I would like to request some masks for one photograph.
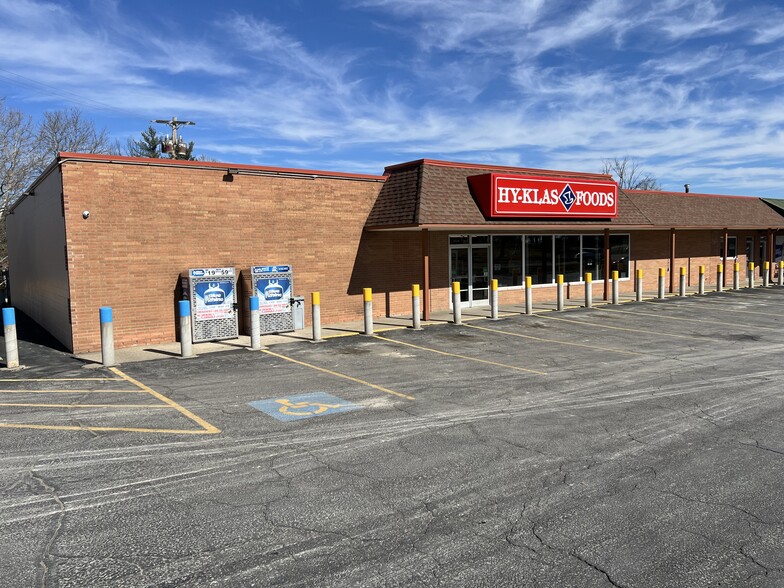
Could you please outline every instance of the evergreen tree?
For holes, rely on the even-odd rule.
[[[159,135],[153,126],[149,126],[147,130],[141,132],[141,139],[137,140],[129,138],[127,142],[127,151],[128,155],[136,157],[157,158],[161,158],[161,143],[164,138],[164,135]]]

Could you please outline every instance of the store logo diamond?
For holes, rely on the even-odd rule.
[[[576,200],[576,196],[571,187],[567,184],[562,191],[559,196],[559,198],[563,205],[566,211],[568,212]]]

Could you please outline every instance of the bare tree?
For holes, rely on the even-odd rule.
[[[6,213],[15,200],[20,196],[25,187],[31,183],[39,169],[39,162],[35,152],[35,134],[32,118],[18,110],[7,108],[3,99],[0,99],[0,228]]]
[[[80,110],[75,108],[65,110],[45,112],[38,129],[37,141],[40,154],[46,161],[50,160],[59,152],[119,154],[120,150],[117,142],[110,141],[107,129],[98,130],[93,122],[84,118]]]
[[[46,112],[40,124],[36,126],[32,118],[21,111],[6,106],[4,98],[0,98],[0,266],[6,254],[5,216],[11,207],[26,189],[52,160],[58,151],[67,151],[87,153],[120,153],[119,144],[110,142],[107,130],[97,131],[93,122],[84,118],[78,109]]]
[[[613,175],[621,189],[642,190],[661,190],[661,186],[653,175],[640,169],[638,161],[625,156],[623,159],[616,158],[603,160],[603,168],[602,173]]]

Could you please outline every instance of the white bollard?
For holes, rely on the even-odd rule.
[[[636,269],[636,301],[641,302],[643,298],[643,269]]]
[[[492,279],[491,282],[490,298],[491,314],[491,320],[498,320],[499,309],[498,308],[498,279]]]
[[[557,274],[557,311],[564,311],[564,274]]]
[[[109,367],[115,365],[115,354],[113,332],[113,315],[111,307],[101,307],[99,311],[100,318],[102,362],[104,366]]]
[[[364,334],[371,337],[374,333],[372,302],[372,288],[364,288],[363,291],[364,313]]]
[[[462,325],[461,311],[460,290],[460,282],[456,281],[452,283],[452,291],[453,313],[453,323],[456,325]]]
[[[192,343],[191,318],[191,306],[189,300],[180,300],[178,304],[179,314],[179,331],[181,346],[181,358],[188,358],[193,356]]]
[[[740,264],[735,261],[733,269],[733,289],[737,291],[740,287]]]
[[[13,369],[19,367],[18,347],[15,315],[15,311],[13,307],[2,308],[2,316],[4,327],[5,348],[6,362],[6,367]]]
[[[699,273],[698,292],[701,296],[705,294],[705,266],[700,264],[699,269]]]
[[[765,260],[763,267],[764,272],[763,273],[763,287],[767,288],[770,284],[770,262]]]
[[[260,350],[262,346],[261,347],[260,302],[258,296],[252,296],[249,298],[251,341],[251,350]]]
[[[412,284],[412,328],[415,330],[421,330],[421,319],[420,315],[421,301],[420,287],[419,284]]]
[[[585,276],[585,308],[592,308],[592,300],[593,296],[592,291],[592,273],[586,271]]]
[[[666,268],[659,268],[658,286],[658,290],[657,294],[659,299],[665,299],[665,286]]]
[[[686,294],[686,268],[681,266],[680,270],[679,285],[679,296],[684,297]]]
[[[619,304],[619,271],[612,271],[612,304]]]
[[[722,292],[724,284],[723,283],[724,277],[723,272],[724,268],[724,264],[717,264],[717,286],[716,288],[717,292]]]
[[[311,292],[312,318],[312,338],[313,342],[321,342],[322,340],[321,320],[320,311],[320,292]]]
[[[747,271],[748,275],[748,288],[752,289],[755,288],[755,274],[754,276],[755,269],[755,265],[753,262],[749,262]]]
[[[525,314],[529,315],[533,314],[532,305],[532,280],[531,276],[526,276],[525,281]]]
[[[778,286],[784,286],[784,261],[780,261],[779,263],[778,282]]]

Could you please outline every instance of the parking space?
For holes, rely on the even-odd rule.
[[[196,357],[126,364],[112,370],[82,368],[58,354],[55,371],[39,365],[5,375],[0,385],[0,481],[5,505],[0,508],[0,535],[17,537],[0,572],[1,585],[100,586],[175,585],[535,585],[700,586],[717,584],[763,586],[783,583],[784,500],[784,412],[779,369],[784,337],[780,328],[784,289],[748,290],[526,315],[509,308],[498,322],[476,317],[460,327],[448,324],[336,338],[319,344],[296,342],[254,352],[242,349]]]

